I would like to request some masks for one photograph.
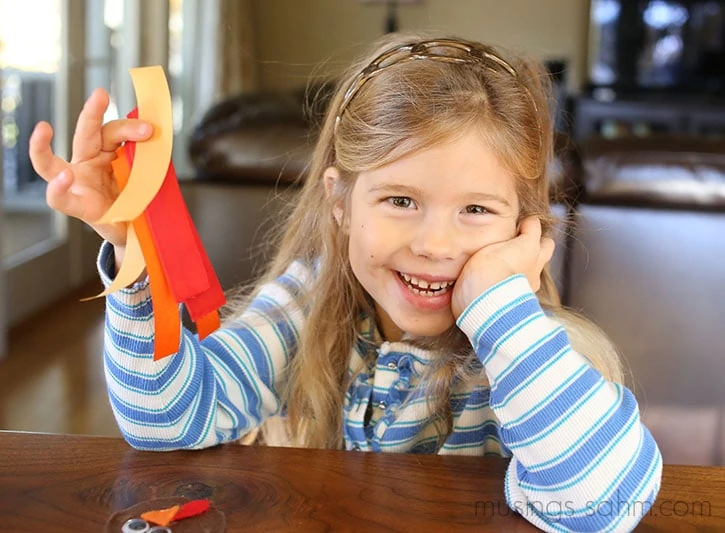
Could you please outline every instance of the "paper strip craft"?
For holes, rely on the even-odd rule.
[[[117,150],[117,157],[111,165],[121,193],[97,224],[128,222],[127,244],[123,263],[114,281],[100,296],[104,296],[131,284],[143,274],[144,269],[148,272],[155,326],[154,359],[157,360],[177,352],[180,344],[180,325],[179,304],[185,304],[202,340],[220,326],[218,309],[225,303],[225,297],[183,199],[171,158],[173,131],[170,91],[162,68],[157,66],[130,69],[138,104],[138,108],[128,113],[128,118],[139,118],[154,124],[154,133],[150,139],[141,143],[127,142]]]
[[[180,508],[179,504],[167,509],[149,511],[141,514],[141,518],[156,525],[164,526],[164,527],[171,523]]]
[[[148,511],[141,514],[141,518],[156,525],[167,526],[173,522],[198,516],[203,514],[211,509],[211,502],[207,499],[191,500],[183,505],[178,505],[165,509]]]

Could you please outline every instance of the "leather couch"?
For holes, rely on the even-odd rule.
[[[656,438],[667,463],[725,465],[725,295],[725,142],[692,138],[593,140],[581,145],[581,196],[575,207],[568,256],[567,304],[589,316],[611,336],[631,370],[633,389],[640,403],[643,419]]]
[[[637,396],[644,420],[658,441],[666,463],[725,465],[725,348],[725,172],[725,143],[681,139],[651,140],[592,141],[577,147],[562,135],[557,139],[556,178],[552,189],[553,211],[563,219],[556,233],[557,249],[551,268],[566,304],[594,320],[612,337],[631,373],[628,384]],[[216,105],[202,118],[191,139],[190,154],[196,170],[195,179],[182,183],[182,189],[205,246],[225,289],[251,281],[268,258],[269,233],[282,219],[302,182],[322,108],[312,111],[306,93],[244,95]]]

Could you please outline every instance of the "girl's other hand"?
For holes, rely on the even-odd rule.
[[[465,308],[490,287],[515,274],[524,274],[535,293],[539,289],[541,272],[552,257],[555,245],[551,238],[543,237],[540,220],[536,217],[528,217],[521,222],[519,234],[510,240],[486,246],[472,255],[465,264],[454,287],[452,298],[452,312],[457,319]]]
[[[117,198],[119,192],[113,177],[111,163],[116,157],[115,151],[125,141],[141,141],[150,137],[153,131],[152,125],[145,121],[130,119],[113,120],[103,126],[103,118],[110,101],[108,93],[102,89],[96,89],[87,100],[79,116],[74,134],[71,161],[67,162],[53,153],[51,146],[54,130],[46,121],[37,124],[30,138],[30,158],[35,171],[47,182],[46,201],[50,207],[68,216],[80,219],[88,224],[103,238],[118,248],[124,248],[126,239],[126,223],[96,225],[92,224],[103,215]]]

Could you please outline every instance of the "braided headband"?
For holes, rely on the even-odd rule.
[[[395,65],[412,61],[429,59],[442,62],[464,64],[481,64],[491,71],[498,72],[494,65],[517,78],[517,73],[511,65],[499,56],[472,46],[464,42],[453,39],[436,39],[405,44],[389,49],[378,56],[358,74],[346,91],[335,119],[334,132],[335,136],[343,114],[351,101],[368,80],[373,78],[386,69]],[[465,56],[451,56],[436,52],[434,48],[450,48],[465,52]]]

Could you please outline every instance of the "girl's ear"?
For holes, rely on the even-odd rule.
[[[343,214],[342,200],[339,199],[338,192],[340,185],[340,174],[337,168],[333,166],[326,168],[323,174],[324,184],[327,199],[334,202],[332,209],[334,217],[339,225],[342,226]],[[338,200],[334,200],[337,196]]]

